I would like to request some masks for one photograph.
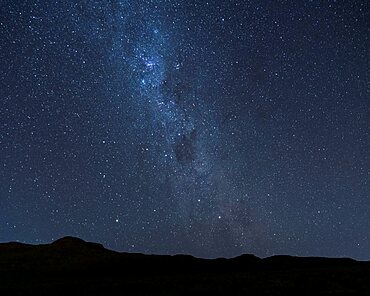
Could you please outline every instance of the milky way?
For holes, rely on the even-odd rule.
[[[147,134],[149,145],[145,149],[150,160],[155,162],[155,166],[159,168],[158,174],[162,176],[150,175],[151,180],[158,178],[170,189],[170,193],[166,191],[160,193],[173,201],[175,207],[170,215],[174,215],[187,227],[179,234],[174,230],[175,241],[190,240],[199,251],[214,247],[215,239],[224,240],[223,244],[232,249],[244,246],[245,241],[244,236],[251,231],[240,219],[248,219],[249,212],[240,212],[238,216],[231,212],[239,205],[241,197],[239,192],[232,192],[232,187],[229,183],[227,169],[221,164],[217,164],[220,155],[217,151],[219,143],[218,137],[219,129],[210,109],[203,100],[201,90],[203,84],[197,84],[191,81],[201,79],[202,70],[190,65],[188,69],[183,70],[188,64],[181,57],[184,48],[176,45],[176,40],[170,39],[171,34],[162,29],[161,22],[156,20],[158,15],[153,20],[145,18],[146,8],[142,15],[136,13],[135,18],[142,18],[143,26],[136,32],[137,37],[133,39],[129,57],[125,58],[128,70],[131,74],[128,84],[133,93],[132,99],[139,107],[147,110],[146,119],[151,124]],[[118,53],[122,48],[123,38],[119,37],[116,43]],[[220,227],[229,233],[228,237],[218,233]],[[122,32],[126,31],[127,22],[121,26]],[[249,240],[248,245],[253,241]]]
[[[276,254],[342,256],[369,259],[370,167],[369,142],[370,103],[369,94],[369,14],[367,1],[334,2],[282,1],[35,1],[1,1],[0,20],[0,241],[16,240],[34,243],[50,242],[64,235],[72,235],[99,242],[114,250],[165,254],[186,253],[202,257],[229,256],[248,253],[264,256]]]

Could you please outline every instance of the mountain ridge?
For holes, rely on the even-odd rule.
[[[155,255],[118,252],[107,249],[101,244],[85,241],[79,238],[69,236],[58,239],[49,244],[32,245],[16,242],[0,243],[0,285],[4,291],[3,295],[11,295],[18,294],[27,295],[36,293],[45,295],[79,294],[114,294],[126,292],[130,295],[183,295],[203,293],[242,295],[249,293],[261,295],[285,295],[289,292],[305,295],[342,295],[346,294],[365,295],[370,291],[370,261],[358,261],[348,258],[304,257],[281,255],[264,258],[249,254],[245,254],[232,258],[204,259],[185,254],[167,255]]]
[[[80,238],[72,236],[65,236],[58,239],[54,240],[50,243],[40,244],[22,243],[24,242],[14,241],[4,242],[0,243],[0,248],[7,247],[29,247],[50,246],[63,248],[74,247],[90,247],[94,249],[98,248],[109,252],[113,252],[119,254],[128,254],[150,256],[167,256],[171,257],[178,256],[191,257],[196,259],[205,260],[218,260],[222,259],[227,260],[232,260],[246,258],[256,258],[260,260],[272,260],[274,261],[280,259],[306,259],[339,260],[343,260],[357,262],[370,262],[370,260],[357,260],[353,258],[349,257],[336,257],[314,256],[303,256],[283,254],[277,254],[270,256],[261,258],[253,254],[245,253],[232,257],[228,258],[224,257],[208,258],[199,257],[184,253],[169,254],[165,254],[126,252],[117,251],[106,248],[103,244],[84,240]]]

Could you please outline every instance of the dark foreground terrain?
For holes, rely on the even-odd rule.
[[[166,256],[119,253],[108,250],[99,244],[85,242],[77,238],[67,237],[48,245],[29,245],[18,243],[10,243],[0,244],[0,295],[27,295],[31,294],[44,295],[290,295],[370,295],[370,262],[360,262],[349,259],[305,258],[285,256],[277,256],[261,259],[252,255],[245,255],[232,259],[205,260],[183,255]]]

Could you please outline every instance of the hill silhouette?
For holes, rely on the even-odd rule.
[[[127,295],[285,295],[292,293],[299,295],[370,295],[370,262],[361,262],[346,258],[296,257],[290,256],[275,256],[263,259],[249,254],[230,259],[201,259],[186,255],[149,255],[130,253],[120,253],[106,249],[100,244],[89,242],[73,237],[64,237],[50,244],[32,245],[14,242],[0,244],[0,285],[1,295],[108,295],[112,294]]]

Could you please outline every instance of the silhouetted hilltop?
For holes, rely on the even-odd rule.
[[[84,250],[88,251],[89,250],[94,251],[92,250],[99,251],[107,251],[103,246],[102,244],[95,243],[91,242],[87,242],[79,238],[74,237],[70,236],[68,236],[59,239],[50,244],[50,247],[62,249],[69,249],[79,251]]]
[[[51,243],[51,245],[56,246],[64,247],[65,246],[81,246],[91,244],[91,243],[85,241],[79,238],[71,236],[65,236],[67,237],[63,237]]]
[[[50,244],[32,245],[13,242],[0,244],[0,283],[2,295],[19,295],[36,294],[40,295],[89,294],[93,295],[97,294],[148,295],[186,295],[190,294],[259,295],[285,295],[290,292],[302,295],[370,295],[370,263],[346,258],[333,258],[281,256],[275,256],[263,259],[248,254],[230,259],[201,259],[186,255],[177,255],[173,256],[120,253],[106,249],[100,244],[89,242],[73,237],[64,237]]]

